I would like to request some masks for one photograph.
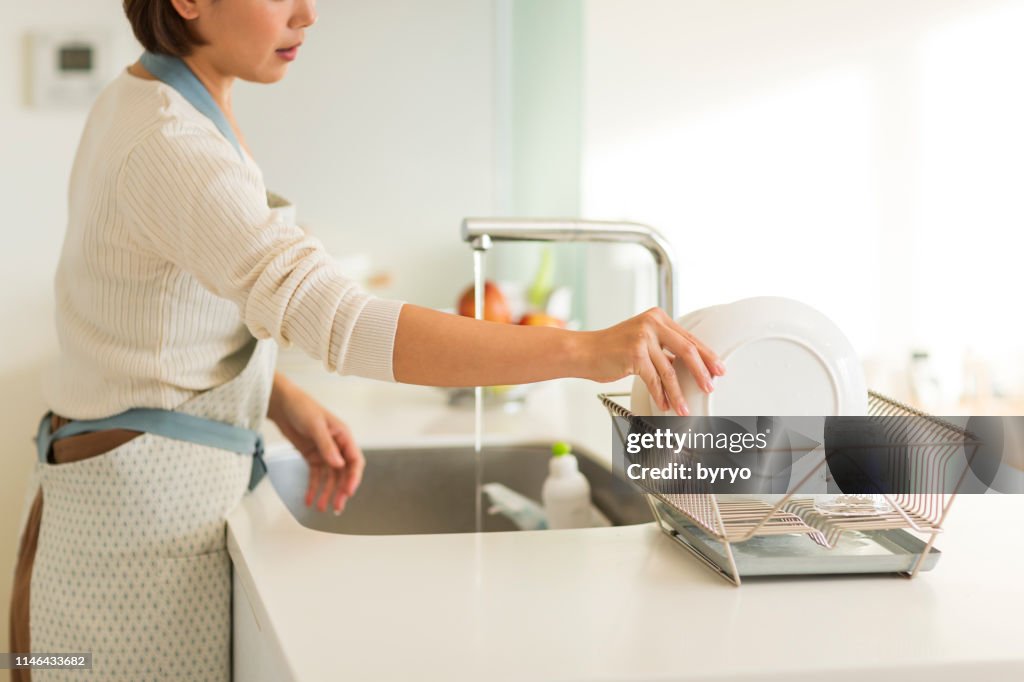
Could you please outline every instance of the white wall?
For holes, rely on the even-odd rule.
[[[580,164],[582,124],[582,0],[496,0],[496,41],[498,101],[497,152],[497,214],[525,217],[572,217],[580,214]],[[580,322],[584,311],[585,276],[584,245],[564,243],[497,242],[487,260],[487,277],[501,282],[512,281],[527,286],[538,270],[544,250],[553,253],[553,285],[570,287],[574,294],[572,317]]]
[[[384,293],[435,307],[454,306],[461,288],[472,281],[471,250],[458,238],[461,218],[494,212],[494,12],[492,3],[478,0],[334,0],[318,3],[319,17],[286,81],[274,86],[239,86],[235,104],[241,123],[269,187],[296,203],[300,219],[338,256],[369,252],[376,266],[393,272],[396,285]]]
[[[1024,246],[1024,206],[1018,201],[1024,181],[1024,100],[1019,85],[1024,53],[1024,4],[1018,0],[869,0],[821,2],[817,0],[586,0],[583,212],[592,217],[637,219],[665,230],[676,243],[683,266],[680,285],[683,310],[752,295],[773,294],[795,297],[815,305],[838,322],[865,358],[893,356],[902,363],[913,347],[923,347],[950,360],[942,369],[951,388],[959,377],[964,348],[970,346],[994,358],[1024,355],[1024,325],[1003,315],[1006,293],[1019,290],[1016,273]],[[596,291],[593,300],[613,300]]]
[[[458,238],[459,221],[468,214],[491,214],[494,191],[493,128],[493,4],[476,0],[332,0],[319,3],[320,19],[286,81],[273,87],[239,86],[235,107],[270,187],[296,201],[301,222],[308,223],[338,257],[361,251],[395,275],[395,285],[385,293],[426,305],[452,306],[460,288],[472,279],[471,252]],[[67,177],[86,111],[44,112],[24,106],[22,40],[28,30],[38,27],[108,26],[121,47],[119,67],[128,64],[138,52],[118,3],[107,0],[39,0],[35,2],[5,2],[0,31],[4,59],[0,60],[0,197],[7,245],[0,253],[4,285],[0,290],[0,317],[6,321],[0,346],[0,593],[0,649],[7,645],[7,607],[23,491],[34,457],[30,439],[44,407],[38,390],[41,367],[57,351],[53,320],[52,279],[64,230]]]

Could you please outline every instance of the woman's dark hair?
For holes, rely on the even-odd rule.
[[[194,47],[205,43],[191,31],[187,22],[180,15],[169,0],[123,0],[124,11],[138,40],[147,51],[178,57],[189,55]]]

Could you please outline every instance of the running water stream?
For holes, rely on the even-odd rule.
[[[483,532],[483,521],[482,478],[483,471],[482,456],[483,405],[483,387],[477,385],[474,389],[474,446],[475,468],[475,528],[478,533]],[[484,296],[485,292],[484,281],[485,251],[475,248],[473,252],[474,264],[474,292],[475,314],[476,319],[480,320],[484,319]]]

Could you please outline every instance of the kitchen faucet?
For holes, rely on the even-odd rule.
[[[675,257],[669,241],[659,232],[650,226],[637,223],[570,219],[490,218],[466,218],[462,225],[462,238],[469,243],[475,251],[488,251],[494,241],[579,242],[636,243],[647,249],[654,259],[657,269],[657,304],[674,320],[677,316],[676,307],[677,303],[675,274],[676,266]]]

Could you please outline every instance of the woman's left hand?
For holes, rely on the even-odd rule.
[[[275,375],[268,414],[288,440],[295,446],[309,464],[309,483],[305,498],[305,506],[310,506],[316,498],[318,511],[326,511],[330,501],[335,514],[340,514],[360,483],[365,465],[364,455],[354,439],[347,425],[281,374]]]

